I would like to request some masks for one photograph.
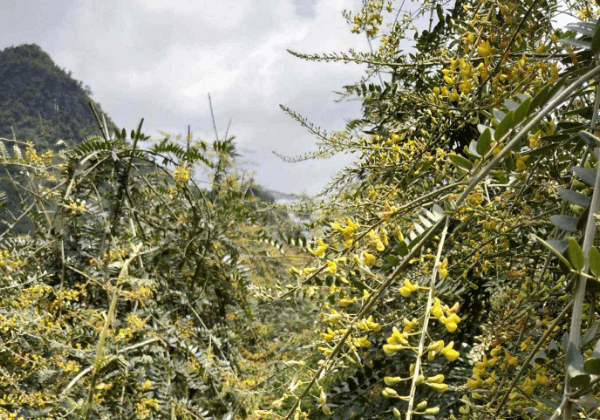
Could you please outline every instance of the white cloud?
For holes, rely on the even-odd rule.
[[[12,45],[35,42],[51,55],[58,65],[72,71],[75,78],[90,86],[96,99],[118,125],[132,128],[145,116],[146,134],[156,135],[158,129],[182,133],[190,123],[195,134],[208,139],[213,138],[207,94],[211,93],[217,124],[222,136],[229,120],[232,120],[231,134],[236,135],[239,149],[247,151],[247,158],[258,163],[256,180],[270,188],[291,192],[305,190],[311,193],[317,192],[342,164],[350,162],[350,157],[294,165],[283,162],[273,156],[272,150],[288,155],[300,154],[314,149],[314,140],[309,133],[281,111],[278,105],[282,103],[303,114],[316,124],[330,130],[343,128],[345,119],[360,117],[359,103],[334,104],[334,91],[362,77],[363,68],[352,64],[307,62],[291,56],[286,49],[309,53],[342,51],[352,47],[361,50],[369,50],[365,38],[351,34],[340,13],[344,9],[357,10],[361,0],[222,0],[215,2],[192,0],[137,0],[57,1],[54,9],[33,0],[20,0],[9,6],[13,12],[0,18],[5,33],[11,34],[3,48]]]

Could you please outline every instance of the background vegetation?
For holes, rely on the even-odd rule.
[[[597,4],[584,1],[529,0],[423,1],[403,10],[404,2],[373,0],[355,12],[343,12],[353,31],[369,38],[374,51],[318,54],[291,53],[302,59],[366,64],[365,78],[344,88],[343,98],[359,97],[364,114],[340,132],[327,134],[284,105],[283,110],[318,137],[319,149],[290,161],[323,158],[337,152],[356,152],[360,161],[337,176],[318,201],[284,206],[257,200],[235,171],[235,142],[228,134],[211,142],[187,138],[184,145],[169,137],[143,148],[142,124],[130,133],[110,126],[95,112],[99,135],[54,154],[20,143],[10,152],[2,148],[3,165],[27,171],[19,185],[21,212],[12,215],[1,237],[0,270],[0,415],[9,418],[290,418],[381,419],[415,417],[461,419],[598,418],[600,355],[596,301],[600,286],[600,256],[595,239],[600,193],[600,142],[597,132],[600,35]],[[199,165],[213,172],[213,185],[202,189],[192,176]],[[555,24],[561,6],[580,20],[563,28]],[[13,227],[26,216],[33,224],[32,232],[21,236]]]

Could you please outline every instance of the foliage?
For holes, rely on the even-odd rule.
[[[231,137],[213,143],[188,141],[187,149],[167,138],[143,149],[139,146],[150,139],[141,132],[142,123],[128,135],[125,130],[113,132],[98,118],[103,136],[92,136],[73,149],[39,155],[33,145],[17,145],[10,153],[2,146],[2,164],[14,166],[28,172],[19,192],[29,198],[22,201],[23,210],[0,235],[0,418],[130,418],[201,419],[246,417],[262,397],[253,392],[258,377],[271,376],[274,365],[263,360],[278,360],[296,352],[301,343],[286,342],[264,351],[265,338],[275,330],[264,317],[267,306],[260,297],[274,282],[260,286],[260,278],[276,277],[282,264],[276,258],[281,252],[264,241],[273,234],[264,203],[246,195],[249,186],[238,182],[232,165],[236,147]],[[215,182],[209,191],[197,186],[192,175],[199,164],[215,172]],[[29,217],[34,223],[34,234],[18,235],[11,229],[21,217]],[[307,315],[304,322],[310,324],[312,317]]]
[[[600,70],[595,56],[600,50],[597,5],[587,1],[566,1],[566,8],[583,20],[558,29],[553,24],[562,2],[547,0],[513,1],[509,0],[447,1],[427,0],[408,10],[403,2],[365,1],[359,13],[343,12],[354,31],[379,44],[369,53],[292,54],[306,60],[351,62],[368,66],[362,81],[345,87],[343,98],[358,97],[363,103],[363,117],[347,124],[345,131],[329,134],[314,127],[290,108],[282,108],[317,136],[319,149],[293,161],[351,152],[360,155],[359,163],[342,171],[325,191],[313,242],[306,249],[313,258],[311,265],[289,269],[298,282],[283,290],[279,297],[299,300],[309,296],[321,302],[320,362],[309,367],[311,379],[284,392],[281,411],[265,409],[261,415],[272,418],[318,418],[332,415],[334,419],[412,417],[464,419],[523,418],[596,418],[600,405],[597,301],[600,253],[593,247],[599,199],[597,171],[600,141],[597,137],[598,85]]]
[[[32,142],[36,151],[39,155],[56,153],[63,148],[77,144],[89,136],[97,133],[97,126],[89,107],[91,93],[90,89],[71,77],[71,73],[59,68],[48,55],[37,45],[32,44],[6,48],[0,52],[0,138],[8,139],[3,143],[9,151],[19,141]],[[2,222],[6,223],[10,218],[10,214],[17,215],[19,210],[19,203],[24,197],[13,184],[27,181],[14,166],[4,166],[0,172],[0,189],[6,193],[6,208],[0,213]],[[29,232],[34,228],[32,223],[26,216],[13,228],[22,233]],[[110,118],[106,117],[107,123],[112,131],[115,127]],[[95,108],[100,109],[99,105],[94,103]]]

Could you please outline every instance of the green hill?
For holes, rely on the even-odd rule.
[[[6,48],[0,52],[0,137],[13,139],[13,130],[19,140],[47,138],[53,144],[59,139],[78,142],[89,135],[98,133],[96,124],[88,104],[91,94],[90,89],[71,77],[71,73],[66,71],[55,64],[51,57],[35,44],[31,44]],[[42,134],[41,117],[46,136]],[[97,110],[101,111],[99,105],[95,104]],[[115,125],[108,120],[110,127]]]
[[[89,105],[90,100],[101,116],[101,107],[90,99],[91,91],[80,82],[72,78],[70,73],[56,65],[50,56],[35,44],[29,44],[6,48],[0,52],[0,137],[11,155],[3,159],[19,156],[12,156],[15,137],[19,142],[19,147],[23,149],[21,142],[32,142],[38,153],[42,153],[48,150],[57,151],[57,142],[61,140],[72,146],[80,142],[87,136],[100,133]],[[21,168],[16,161],[14,165],[8,165],[9,171],[3,168],[0,172],[0,193],[5,193],[3,207],[0,211],[0,232],[14,221],[14,216],[20,214],[24,205],[12,182],[20,183],[21,177]],[[16,225],[16,232],[29,232],[27,220],[23,219]],[[107,123],[112,132],[116,125],[107,117]]]

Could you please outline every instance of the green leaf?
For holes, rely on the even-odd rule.
[[[597,333],[600,328],[600,322],[596,322],[588,328],[585,333],[581,341],[581,347],[585,346],[592,341],[595,337]]]
[[[572,267],[569,261],[563,256],[561,252],[560,252],[547,242],[542,239],[536,235],[532,236],[537,240],[545,247],[550,251],[556,256],[558,257],[560,261],[564,263],[569,269]]]
[[[398,264],[400,260],[397,256],[393,255],[389,255],[387,258],[388,265],[389,264],[393,266],[394,266]]]
[[[468,170],[472,169],[473,165],[473,163],[467,159],[462,156],[453,153],[449,155],[449,158],[452,162],[454,164],[458,167],[463,168]]]
[[[591,358],[587,360],[583,363],[583,368],[586,373],[593,374],[597,375],[600,374],[600,358]]]
[[[506,155],[503,161],[506,172],[510,173],[511,172],[515,169],[515,164],[512,154],[508,153],[510,154]]]
[[[573,343],[569,343],[566,356],[567,372],[569,384],[571,387],[580,388],[584,388],[588,386],[591,381],[590,375],[584,371],[584,360],[582,355]]]
[[[583,367],[586,373],[597,375],[600,374],[600,341],[596,343],[596,344],[592,352],[591,357],[584,362]],[[593,329],[594,325],[591,328],[593,334],[588,334],[592,336],[588,341],[591,341],[597,332],[598,328]],[[588,336],[587,331],[585,336]]]
[[[405,241],[400,241],[397,248],[398,253],[403,257],[407,255],[409,253],[409,249]]]
[[[554,215],[549,218],[550,222],[562,230],[570,232],[576,232],[578,231],[577,227],[577,223],[578,219],[570,216],[558,215]]]
[[[596,276],[600,276],[600,253],[597,248],[593,247],[592,247],[589,254],[590,268],[591,272]]]
[[[567,253],[571,262],[573,267],[578,270],[583,270],[585,263],[585,257],[582,250],[580,246],[575,239],[571,237],[567,240],[569,240],[569,245],[567,248]]]
[[[539,93],[535,96],[533,98],[530,105],[530,110],[533,111],[537,108],[543,106],[543,105],[546,101],[551,87],[552,86],[548,84],[538,92]]]
[[[479,155],[483,156],[489,151],[492,139],[491,133],[489,128],[486,128],[480,136],[477,142],[476,150]]]
[[[592,36],[591,49],[593,54],[598,54],[600,51],[600,25],[597,25],[593,37]]]
[[[570,23],[566,25],[566,28],[575,32],[585,35],[589,36],[593,36],[596,28],[595,24],[591,22],[573,22],[575,23]]]
[[[499,140],[513,125],[513,119],[514,113],[511,111],[502,119],[496,128],[494,135],[495,140]]]
[[[504,103],[507,108],[509,111],[513,111],[517,109],[519,107],[519,103],[509,99],[505,99]]]
[[[557,191],[561,197],[570,203],[580,206],[585,208],[589,206],[591,202],[590,198],[582,194],[576,192],[572,190],[566,189],[558,188]]]
[[[515,126],[516,125],[523,121],[523,120],[529,113],[530,106],[532,101],[532,100],[531,96],[521,103],[521,104],[514,112],[513,122]]]
[[[498,124],[505,118],[507,114],[504,112],[496,108],[492,110],[492,113],[494,118],[497,122]]]
[[[578,133],[581,138],[589,145],[593,147],[600,147],[600,139],[592,134],[585,131],[582,131]]]
[[[591,186],[595,186],[596,174],[596,170],[592,169],[589,169],[577,166],[573,168],[573,171],[577,176],[579,178],[586,183]]]

